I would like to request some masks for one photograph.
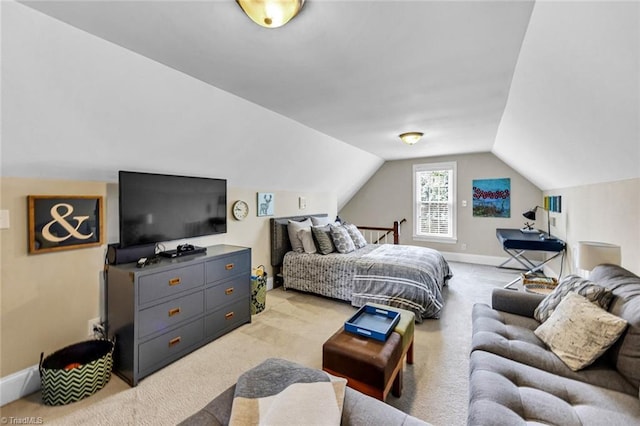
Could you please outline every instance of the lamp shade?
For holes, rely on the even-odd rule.
[[[619,265],[621,261],[621,250],[620,246],[608,243],[585,241],[579,241],[578,244],[577,263],[577,267],[584,270],[593,270],[598,265],[607,263],[612,264]]]
[[[238,4],[249,17],[257,24],[266,28],[277,28],[283,26],[299,13],[304,3],[304,0],[235,0]]]

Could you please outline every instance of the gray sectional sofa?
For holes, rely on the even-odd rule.
[[[495,289],[492,296],[492,307],[477,303],[473,310],[473,332],[470,362],[470,397],[468,419],[468,425],[509,425],[540,424],[569,426],[576,425],[640,425],[640,278],[627,270],[613,265],[600,265],[592,271],[588,279],[610,290],[614,293],[607,311],[628,321],[627,328],[618,340],[592,364],[581,370],[573,371],[533,333],[540,324],[532,314],[544,296],[513,290]]]
[[[429,424],[405,413],[385,403],[353,389],[346,387],[341,422],[341,426],[429,426]],[[180,423],[179,426],[220,426],[229,424],[236,385],[233,385],[215,398],[208,404],[200,410]],[[293,368],[303,366],[284,360],[280,361],[288,364]]]

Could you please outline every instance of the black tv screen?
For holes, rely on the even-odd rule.
[[[119,204],[120,246],[124,247],[154,243],[222,233],[226,233],[227,225],[227,183],[225,179],[218,179],[169,175],[124,171],[119,171]]]

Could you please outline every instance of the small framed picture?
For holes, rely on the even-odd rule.
[[[28,253],[33,254],[98,246],[104,243],[103,223],[103,196],[43,196],[31,195],[27,197],[28,207]]]
[[[274,193],[257,193],[257,216],[274,216]]]

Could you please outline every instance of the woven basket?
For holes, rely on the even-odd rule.
[[[539,276],[531,274],[522,274],[522,284],[525,285],[529,284],[540,285],[553,288],[553,287],[557,286],[558,282],[557,278],[543,276]]]
[[[266,272],[262,272],[262,275],[257,276],[252,274],[251,281],[251,314],[253,315],[257,314],[261,312],[265,309],[266,305],[267,274]]]
[[[42,352],[39,368],[41,380],[42,400],[47,405],[63,405],[80,400],[93,394],[104,387],[110,380],[113,362],[114,341],[101,339],[81,342],[61,349],[43,359]]]

